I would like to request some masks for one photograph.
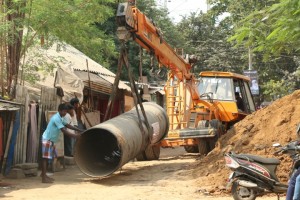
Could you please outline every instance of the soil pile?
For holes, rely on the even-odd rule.
[[[300,90],[297,90],[291,94],[279,99],[263,109],[257,111],[238,123],[224,135],[220,139],[217,144],[215,149],[206,156],[207,157],[202,158],[192,166],[194,170],[192,170],[193,176],[197,177],[197,184],[200,188],[216,194],[224,192],[225,187],[230,171],[225,165],[224,157],[224,153],[231,151],[238,153],[254,154],[265,157],[276,157],[282,161],[277,171],[277,175],[280,180],[284,182],[288,182],[288,175],[290,171],[291,159],[286,155],[273,156],[276,150],[271,144],[278,143],[284,145],[289,142],[296,139],[296,128],[300,120]]]

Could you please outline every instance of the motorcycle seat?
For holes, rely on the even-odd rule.
[[[259,163],[266,164],[273,164],[277,165],[280,164],[280,160],[276,158],[267,158],[254,155],[246,154],[239,154],[236,156],[242,159],[247,159],[252,160]]]

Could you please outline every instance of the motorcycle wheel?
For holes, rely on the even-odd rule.
[[[244,187],[239,185],[237,184],[239,183],[234,182],[232,186],[232,188],[231,192],[233,196],[234,200],[255,200],[256,198],[256,193],[253,189]]]

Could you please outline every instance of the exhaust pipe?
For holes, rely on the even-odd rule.
[[[148,131],[140,107],[138,110],[142,119],[142,127],[143,131],[140,130],[138,115],[135,108],[114,118],[97,125],[85,131],[77,141],[75,145],[75,151],[74,156],[76,163],[82,172],[91,177],[104,177],[113,173],[146,149],[150,145],[158,144],[167,135],[169,124],[168,118],[164,109],[155,103],[145,102],[143,105],[150,127],[153,131]]]
[[[237,181],[239,185],[244,187],[251,188],[255,188],[259,186],[255,183],[243,180],[239,180]]]

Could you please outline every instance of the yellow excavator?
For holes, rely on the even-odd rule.
[[[165,108],[170,122],[168,134],[159,145],[149,146],[146,151],[137,157],[138,160],[153,160],[159,158],[160,148],[183,146],[187,152],[199,153],[204,155],[213,149],[218,138],[223,134],[235,123],[241,120],[246,116],[255,111],[255,107],[249,84],[250,80],[248,77],[238,74],[229,72],[207,71],[200,72],[200,78],[196,78],[191,71],[195,58],[191,56],[184,58],[180,55],[163,39],[159,29],[135,6],[134,2],[128,2],[126,3],[119,3],[117,13],[117,22],[118,26],[117,33],[119,39],[124,42],[131,40],[137,43],[142,47],[155,56],[159,64],[167,68],[169,72],[165,87]]]

